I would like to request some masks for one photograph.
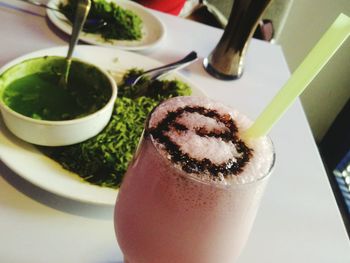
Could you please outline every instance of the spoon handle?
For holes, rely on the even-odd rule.
[[[72,32],[69,44],[69,47],[66,58],[66,66],[64,74],[61,79],[59,84],[63,86],[63,87],[67,87],[68,79],[70,70],[72,54],[76,45],[81,31],[85,22],[91,6],[91,1],[89,0],[80,0],[77,2],[76,9],[74,23],[73,25]]]
[[[82,29],[85,22],[91,6],[91,1],[89,0],[79,0],[77,4],[75,15],[75,18],[74,22],[71,36],[70,40],[68,53],[67,56],[67,60],[70,60],[72,56],[74,49],[79,37],[79,35]]]
[[[194,51],[190,52],[190,53],[180,60],[163,66],[149,70],[144,72],[143,75],[147,75],[151,77],[153,79],[158,78],[161,76],[163,76],[163,74],[168,73],[173,70],[182,68],[186,66],[197,58],[197,53]]]
[[[124,81],[125,84],[133,86],[134,85],[141,79],[145,76],[151,77],[149,78],[153,80],[158,79],[176,69],[179,69],[184,67],[188,65],[193,61],[197,59],[197,54],[194,50],[187,55],[183,58],[175,62],[159,67],[148,70],[140,74],[135,76],[131,76],[125,80]]]

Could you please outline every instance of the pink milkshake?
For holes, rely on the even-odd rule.
[[[115,228],[118,242],[127,263],[234,263],[245,245],[266,183],[274,162],[273,146],[267,137],[243,142],[240,138],[240,133],[250,126],[250,121],[243,115],[219,103],[206,98],[190,97],[176,97],[160,104],[151,114],[147,123],[142,141],[126,174],[118,195],[115,211]]]

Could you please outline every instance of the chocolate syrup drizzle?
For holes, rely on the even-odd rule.
[[[155,128],[149,128],[146,132],[146,136],[151,134],[156,141],[162,144],[170,155],[172,161],[181,166],[184,171],[190,173],[202,173],[206,171],[210,173],[213,177],[217,177],[220,172],[225,178],[229,175],[238,175],[249,160],[251,158],[253,150],[247,147],[244,142],[237,137],[238,130],[234,122],[229,114],[221,115],[215,110],[213,110],[198,106],[185,106],[187,107],[179,108],[174,111],[169,112],[163,120],[159,122]],[[188,154],[181,151],[179,146],[175,143],[165,134],[172,127],[180,132],[188,130],[186,126],[176,121],[184,112],[193,113],[197,113],[210,118],[214,119],[219,123],[224,124],[228,129],[228,131],[222,131],[218,130],[208,131],[205,127],[197,128],[195,131],[198,136],[205,137],[211,137],[220,138],[226,142],[232,142],[235,146],[238,153],[241,153],[241,157],[236,158],[236,160],[231,159],[220,164],[215,164],[206,158],[199,160],[192,157]]]

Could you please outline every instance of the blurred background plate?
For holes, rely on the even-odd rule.
[[[166,32],[165,27],[161,20],[145,7],[132,1],[126,0],[110,0],[125,9],[131,10],[141,18],[143,22],[142,32],[143,36],[141,40],[134,41],[118,40],[108,39],[107,41],[98,34],[82,32],[79,39],[87,43],[101,46],[114,47],[125,50],[143,50],[152,48],[158,45],[164,39]],[[49,19],[54,25],[70,36],[72,29],[71,25],[65,17],[65,16],[53,10],[47,9],[47,14]],[[65,1],[59,0],[49,0],[48,5],[52,7],[58,8],[59,3]]]

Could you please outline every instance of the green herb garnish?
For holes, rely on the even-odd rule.
[[[177,80],[167,81],[151,81],[148,79],[142,79],[138,84],[133,87],[127,86],[122,83],[118,84],[118,95],[111,120],[105,129],[95,137],[81,143],[69,146],[59,147],[38,147],[47,155],[61,164],[64,168],[77,174],[85,180],[91,183],[107,187],[115,188],[119,187],[124,174],[137,146],[144,127],[144,123],[151,110],[161,101],[168,98],[181,95],[191,95],[191,89],[185,84]],[[132,70],[127,74],[135,74],[138,70]],[[143,94],[136,97],[135,94]]]
[[[85,26],[83,31],[89,33],[96,33],[101,34],[102,37],[107,40],[109,39],[124,40],[140,40],[142,37],[142,21],[140,17],[132,11],[123,8],[119,6],[113,2],[108,2],[105,0],[91,0],[91,7],[87,18],[91,21],[99,21],[94,25]],[[77,0],[69,0],[65,3],[60,3],[59,8],[69,20],[73,23],[76,8]],[[99,24],[100,21],[103,21],[106,25],[100,26]]]

